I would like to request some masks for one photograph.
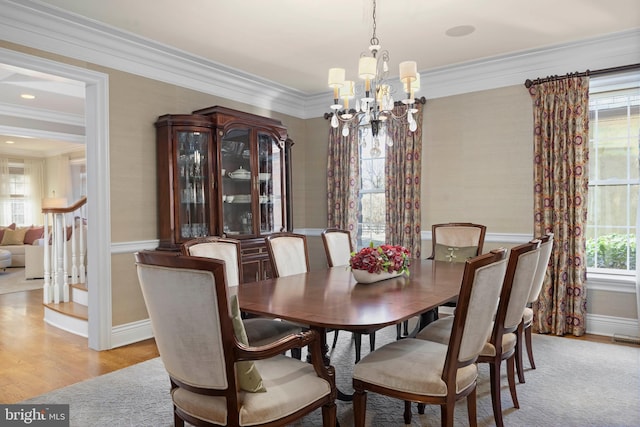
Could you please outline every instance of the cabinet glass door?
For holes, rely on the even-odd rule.
[[[283,164],[284,159],[283,150],[278,141],[269,134],[258,133],[258,163],[259,215],[260,233],[267,233],[278,232],[283,230],[285,222],[284,213],[284,201]]]
[[[209,187],[208,178],[208,142],[210,138],[209,132],[187,131],[178,130],[176,134],[178,145],[177,165],[178,197],[178,231],[181,241],[185,241],[195,237],[208,236],[210,228],[209,219],[209,198],[207,192]]]
[[[251,167],[251,152],[252,148],[250,142],[251,130],[247,128],[229,130],[221,140],[221,158],[223,214],[222,218],[223,232],[230,236],[242,234],[253,234],[252,185],[254,176]]]

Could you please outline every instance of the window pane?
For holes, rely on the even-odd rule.
[[[622,271],[635,271],[635,250],[636,218],[638,209],[639,165],[638,135],[640,124],[640,91],[636,88],[623,90],[595,93],[590,99],[590,137],[589,204],[586,235],[587,239],[587,266],[591,268],[610,269]]]
[[[384,192],[384,159],[377,158],[375,159],[361,159],[361,190],[367,190],[380,189]]]

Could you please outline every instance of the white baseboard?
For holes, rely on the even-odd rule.
[[[138,321],[122,325],[116,326],[112,328],[111,343],[111,348],[115,348],[142,341],[154,337],[150,321],[148,318],[144,320]]]
[[[599,315],[593,314],[587,314],[587,333],[591,334],[607,336],[622,335],[633,337],[638,337],[640,334],[640,326],[637,319],[633,319]]]
[[[75,317],[60,313],[45,306],[44,309],[44,321],[48,324],[57,328],[85,338],[88,338],[88,322],[85,320],[79,319]]]

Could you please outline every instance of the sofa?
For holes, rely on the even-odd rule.
[[[8,250],[11,254],[11,263],[10,267],[24,267],[26,279],[44,278],[44,226],[16,227],[15,223],[7,227],[0,227],[0,250]],[[72,231],[71,227],[67,227],[66,243],[67,247],[67,272],[71,275],[72,247],[72,240],[71,242]],[[87,230],[86,225],[83,225],[84,251],[84,263],[86,268],[86,254],[87,246],[86,242]],[[76,247],[78,257],[80,249],[79,240],[79,233],[76,233]]]
[[[11,263],[10,267],[25,267],[25,247],[31,246],[40,239],[42,239],[44,234],[44,226],[39,226],[17,227],[15,223],[5,227],[0,226],[0,249],[9,251],[11,254]]]

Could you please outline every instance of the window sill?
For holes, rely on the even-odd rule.
[[[587,272],[587,289],[592,290],[615,292],[635,294],[636,292],[636,280],[635,275],[625,275],[594,272]]]

